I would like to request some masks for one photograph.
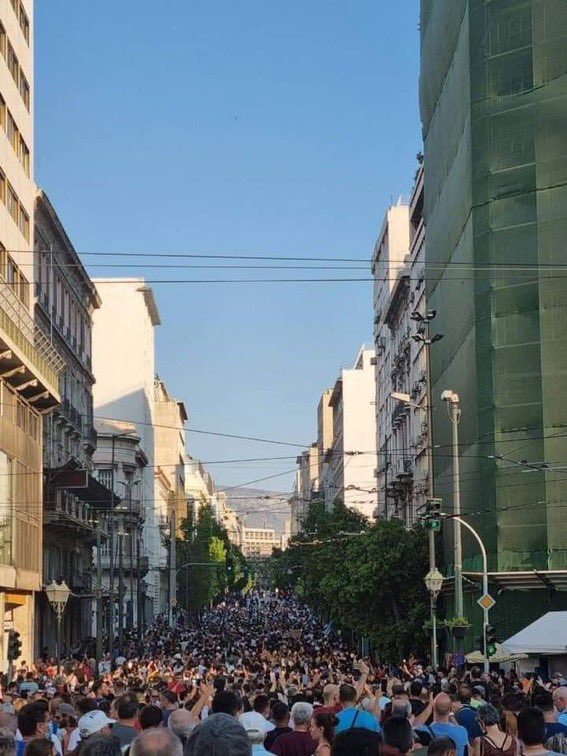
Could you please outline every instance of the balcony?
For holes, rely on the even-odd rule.
[[[48,410],[59,402],[58,376],[64,366],[63,361],[45,334],[35,324],[28,310],[16,296],[8,285],[1,285],[0,290],[0,344],[1,370],[3,377],[19,390],[23,397],[41,411]]]
[[[106,517],[97,512],[90,504],[82,500],[76,495],[65,489],[53,489],[46,500],[44,508],[44,525],[48,528],[52,528],[56,535],[63,530],[74,537],[85,538],[94,543],[96,539],[97,527],[100,527],[101,535],[105,540],[108,536],[108,527]]]
[[[116,515],[123,515],[129,518],[143,519],[144,511],[141,500],[136,498],[128,498],[121,500],[119,504],[115,505],[114,511]]]
[[[136,556],[136,553],[131,557],[129,553],[129,546],[127,540],[123,545],[123,549],[122,566],[125,576],[137,576],[144,577],[150,570],[149,557],[145,555]],[[108,548],[101,549],[101,569],[108,571],[110,568],[110,557]],[[119,553],[118,546],[115,545],[114,573],[117,574],[119,571]]]

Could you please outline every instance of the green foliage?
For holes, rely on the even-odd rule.
[[[429,598],[423,582],[424,568],[427,563],[427,538],[422,528],[406,529],[402,522],[396,519],[370,524],[362,515],[347,508],[339,500],[329,514],[318,501],[312,504],[304,522],[304,533],[294,538],[285,552],[276,552],[272,560],[271,575],[274,585],[281,589],[293,589],[323,615],[331,617],[338,626],[372,638],[376,649],[382,658],[393,661],[427,646],[427,637],[423,625],[429,614]]]
[[[249,572],[246,560],[240,549],[231,543],[226,530],[216,522],[211,506],[200,505],[196,522],[188,519],[182,523],[183,538],[177,540],[177,561],[178,567],[188,563],[192,565],[181,570],[178,577],[178,605],[194,613],[218,599],[227,590],[238,590],[247,586],[249,581]],[[232,570],[226,570],[229,562]]]

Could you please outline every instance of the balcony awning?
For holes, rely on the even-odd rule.
[[[489,572],[488,576],[489,583],[506,590],[529,590],[542,589],[563,591],[567,591],[567,570],[538,570],[534,569],[529,571]],[[463,576],[475,582],[482,582],[482,572],[477,572],[463,571]]]
[[[110,509],[112,492],[97,480],[75,460],[71,460],[60,468],[45,468],[46,484],[51,487],[69,490],[75,495],[93,508],[101,510]],[[114,507],[120,506],[121,501],[120,497],[114,493]]]

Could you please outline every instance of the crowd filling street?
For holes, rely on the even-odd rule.
[[[230,596],[192,623],[181,620],[172,629],[164,619],[157,620],[142,640],[132,639],[123,653],[98,663],[86,657],[65,659],[59,670],[53,658],[30,662],[18,660],[11,683],[3,679],[0,712],[0,756],[80,755],[85,756],[149,756],[278,754],[282,756],[400,756],[415,751],[424,756],[541,756],[550,753],[567,753],[567,682],[559,678],[545,680],[533,675],[518,676],[513,669],[484,673],[479,669],[434,669],[415,656],[388,666],[370,658],[358,658],[349,645],[295,598],[260,591],[246,597]]]

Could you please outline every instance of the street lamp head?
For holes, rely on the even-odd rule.
[[[58,583],[52,580],[52,583],[45,588],[46,595],[51,605],[58,615],[62,614],[69,598],[72,593],[65,581]]]
[[[451,390],[444,390],[441,395],[442,401],[446,401],[451,403],[455,403],[455,404],[459,402],[459,395]]]
[[[444,578],[440,571],[435,567],[427,573],[424,579],[425,584],[427,589],[431,594],[436,595],[441,591],[443,584]]]
[[[436,334],[431,337],[431,343],[435,343],[439,341],[443,338],[444,334]]]

